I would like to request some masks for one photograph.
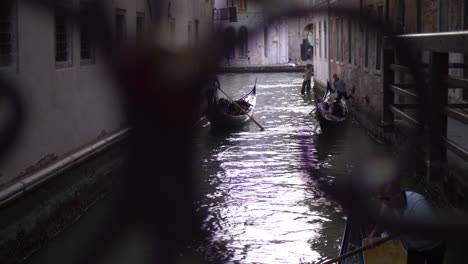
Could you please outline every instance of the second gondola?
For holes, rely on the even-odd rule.
[[[218,86],[213,88],[213,96],[209,103],[208,108],[208,112],[207,116],[209,121],[216,126],[233,127],[240,126],[250,120],[253,114],[256,103],[256,82],[252,89],[245,95],[241,98],[235,101],[219,96],[219,92],[221,88],[218,81],[215,86]]]
[[[345,99],[343,98],[338,99],[338,94],[335,92],[333,92],[329,83],[327,83],[327,88],[325,93],[321,99],[315,95],[315,102],[317,110],[316,114],[322,126],[325,125],[335,125],[343,122],[348,119],[349,111]]]

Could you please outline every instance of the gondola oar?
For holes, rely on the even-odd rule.
[[[238,105],[236,101],[235,101],[228,95],[219,87],[217,88],[230,100],[241,110],[243,110],[243,108],[239,105]],[[261,125],[250,115],[246,113],[245,112],[246,116],[247,116],[258,126],[259,126],[262,131],[263,131],[266,129]],[[255,84],[256,86],[256,81]]]
[[[397,233],[381,239],[380,239],[373,243],[372,247],[370,246],[372,245],[367,245],[353,250],[349,252],[329,260],[322,262],[316,263],[319,264],[328,264],[332,263],[337,262],[348,257],[355,255],[361,252],[376,246],[386,242],[395,238],[401,234]]]

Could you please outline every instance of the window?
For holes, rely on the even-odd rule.
[[[235,39],[235,32],[233,28],[231,27],[230,27],[226,29],[227,37],[228,39],[233,40]],[[231,60],[232,59],[235,57],[235,49],[233,46],[228,52],[228,56]]]
[[[329,22],[331,23],[330,26],[330,30],[329,34],[330,40],[330,58],[332,61],[335,57],[334,56],[334,39],[333,35],[334,36],[333,32],[334,28],[334,22],[333,20]]]
[[[359,24],[356,20],[354,23],[354,44],[355,42],[354,49],[354,54],[353,58],[355,66],[356,65],[358,65],[360,57],[360,47],[361,47],[360,43],[361,37],[361,33],[359,30]]]
[[[336,21],[336,48],[335,52],[336,56],[336,60],[337,62],[341,60],[340,55],[341,38],[340,29],[340,21],[338,18]]]
[[[389,12],[390,8],[389,4],[389,0],[386,0],[385,3],[385,20],[388,24],[389,20]]]
[[[243,27],[240,28],[239,33],[240,43],[240,47],[239,52],[240,50],[239,58],[244,59],[248,58],[248,33],[247,28],[243,26]]]
[[[376,34],[376,51],[375,49],[376,55],[375,53],[376,58],[376,62],[375,66],[376,70],[380,70],[381,68],[381,58],[382,40],[382,36],[378,31]],[[377,9],[377,17],[379,22],[382,22],[383,14],[383,6],[378,6]]]
[[[327,36],[328,38],[327,33],[327,25],[325,20],[323,25],[324,27],[324,35],[323,33],[324,37],[323,35],[324,43],[324,57],[326,60],[327,56]]]
[[[175,18],[171,18],[169,22],[169,38],[171,43],[174,43],[175,39],[175,30],[176,22]]]
[[[340,44],[339,48],[340,52],[340,61],[343,62],[345,61],[344,54],[344,18],[341,18],[340,21]]]
[[[239,0],[239,7],[238,5],[239,11],[246,11],[247,9],[247,0]]]
[[[397,22],[396,29],[397,33],[400,34],[404,33],[405,27],[405,0],[399,0],[398,3],[397,17],[396,22]],[[443,0],[443,2],[446,2],[446,0]]]
[[[136,21],[136,40],[139,41],[143,40],[144,39],[145,29],[144,25],[145,21],[145,13],[143,12],[137,12]]]
[[[72,67],[72,33],[70,20],[68,15],[68,11],[72,6],[71,0],[66,1],[56,1],[56,4],[54,12],[55,24],[55,60],[57,68]]]
[[[90,22],[91,16],[91,12],[93,7],[91,3],[86,1],[81,1],[80,4],[80,60],[80,65],[86,65],[95,63],[95,42],[93,38],[92,40],[92,36],[91,29],[92,25]]]
[[[318,58],[318,48],[317,44],[318,38],[318,25],[316,24],[314,24],[310,27],[312,27],[312,31],[315,37],[314,36],[314,41],[315,41],[313,45],[314,47],[314,56]]]
[[[192,44],[192,22],[190,21],[188,22],[187,33],[187,44],[190,45]]]
[[[352,23],[351,19],[348,19],[348,64],[352,64]]]
[[[464,27],[462,28],[467,29],[468,29],[468,0],[464,0]]]
[[[117,42],[120,43],[125,41],[126,39],[126,11],[123,9],[116,9],[115,24],[116,28],[115,29],[115,37]]]
[[[416,30],[419,34],[421,31],[421,11],[422,13],[421,6],[421,0],[416,0]]]
[[[268,27],[266,26],[264,26],[264,55],[267,59],[268,57]]]
[[[194,28],[195,32],[195,45],[197,45],[199,41],[199,22],[200,21],[196,20],[194,22],[195,30]]]
[[[5,67],[14,67],[16,64],[16,51],[17,47],[16,36],[16,7],[13,1],[2,1],[0,5],[0,68]]]
[[[322,56],[322,45],[321,30],[321,23],[319,20],[318,29],[318,35],[319,43],[318,41],[319,48],[318,46],[319,54],[319,58],[323,57]]]
[[[369,65],[369,26],[366,26],[365,31],[365,48],[364,67],[366,67],[366,69]]]
[[[448,0],[439,0],[439,31],[448,31]]]

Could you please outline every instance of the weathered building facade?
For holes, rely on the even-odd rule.
[[[91,34],[80,27],[80,21],[63,15],[62,8],[70,8],[83,12],[92,7],[91,1],[81,0],[60,1],[56,8],[39,8],[25,1],[14,1],[11,10],[2,10],[0,20],[3,24],[0,41],[3,48],[0,52],[0,73],[16,83],[25,105],[25,114],[24,127],[13,150],[2,164],[0,171],[0,187],[8,185],[33,170],[37,163],[50,163],[99,138],[126,127],[122,112],[122,107],[115,83],[108,74],[106,62],[99,50],[96,41],[89,38]],[[213,1],[194,1],[190,0],[168,1],[160,5],[164,6],[165,14],[157,14],[154,1],[140,0],[117,0],[104,3],[115,42],[134,43],[142,36],[152,36],[161,43],[174,47],[188,47],[206,38],[213,31]],[[152,15],[157,16],[162,21],[156,21],[164,30],[157,31],[153,23],[155,19]]]
[[[392,140],[396,143],[404,143],[404,138],[409,138],[410,125],[419,125],[411,120],[417,120],[418,114],[411,106],[418,106],[419,100],[417,95],[408,95],[405,88],[393,88],[397,84],[410,90],[415,86],[410,72],[392,69],[387,81],[392,87],[384,86],[384,62],[385,40],[383,32],[377,29],[364,18],[371,17],[390,26],[397,35],[417,34],[413,38],[421,37],[418,33],[454,32],[468,29],[468,0],[362,0],[358,1],[344,0],[325,1],[317,0],[311,2],[315,8],[321,8],[326,11],[314,15],[313,22],[318,43],[315,49],[314,70],[315,86],[324,91],[327,80],[332,80],[332,76],[335,72],[346,81],[348,90],[356,88],[354,98],[348,101],[354,110],[357,118],[378,136]],[[421,167],[425,166],[426,176],[432,182],[441,183],[449,196],[456,197],[452,200],[464,208],[468,202],[466,178],[467,164],[454,149],[467,148],[466,133],[467,129],[463,124],[445,116],[440,119],[440,126],[428,130],[441,130],[440,135],[423,141],[427,149],[420,154]],[[440,84],[437,80],[425,85],[424,96],[430,96],[436,89],[447,89],[447,102],[443,102],[445,94],[439,94],[438,100],[430,101],[432,108],[454,104],[465,105],[468,98],[468,92],[454,85]],[[438,54],[448,54],[447,66],[443,66],[449,75],[441,78],[460,77],[467,78],[466,54],[453,52],[462,49],[455,47],[454,50],[444,50]],[[430,47],[422,47],[419,51],[420,66],[426,73],[432,69],[434,54],[429,51]],[[396,51],[392,51],[389,44],[386,54],[390,54],[390,63],[405,64]],[[340,13],[340,8],[349,8],[364,20],[351,19],[348,13]],[[440,114],[431,114],[427,112],[423,113],[429,117],[425,121],[427,126],[433,125]],[[450,149],[441,141],[449,139],[459,145]],[[439,39],[426,45],[434,45],[443,41],[443,35],[438,34]],[[466,107],[457,106],[457,110],[466,113]],[[392,133],[385,129],[389,124],[394,129]],[[433,76],[427,75],[424,81],[430,81]],[[431,134],[425,131],[421,138]],[[395,105],[402,105],[399,110]],[[392,114],[400,110],[398,114]]]
[[[204,0],[188,0],[166,1],[164,11],[160,1],[146,0],[109,0],[97,1],[80,0],[40,1],[10,0],[0,2],[0,75],[14,84],[22,103],[23,116],[22,123],[10,152],[2,156],[0,171],[0,253],[3,263],[16,263],[75,219],[105,192],[112,188],[112,177],[116,169],[122,168],[122,161],[125,155],[125,144],[120,144],[129,132],[129,123],[124,112],[125,99],[121,97],[119,85],[112,74],[112,59],[127,55],[125,48],[151,39],[155,50],[161,44],[173,50],[194,45],[213,30],[213,2]],[[107,22],[106,32],[110,33],[105,46],[107,50],[101,49],[92,27],[84,27],[89,14],[97,10],[96,2],[102,5],[101,21]],[[1,97],[0,120],[3,124],[10,119],[8,105]]]
[[[288,62],[289,49],[288,44],[288,21],[287,17],[281,17],[269,22],[265,16],[262,4],[260,2],[243,0],[228,1],[224,0],[215,0],[215,24],[216,30],[224,30],[233,32],[238,37],[239,42],[234,49],[229,52],[221,66],[250,65],[266,65],[283,64]],[[233,13],[229,13],[230,8],[236,9],[236,19],[233,19]]]
[[[2,28],[4,37],[1,44],[10,48],[2,50],[2,61],[0,67],[0,72],[17,84],[18,91],[24,100],[25,112],[24,126],[12,151],[2,163],[0,171],[0,186],[7,185],[25,174],[30,173],[38,162],[48,160],[49,163],[107,134],[121,129],[124,125],[120,102],[115,85],[106,71],[105,61],[97,48],[97,43],[89,38],[90,33],[80,29],[80,20],[73,20],[62,11],[63,8],[72,8],[81,12],[94,7],[87,1],[63,1],[54,8],[40,8],[24,1],[13,1],[13,6],[9,12],[2,11],[1,22],[10,26]],[[121,0],[117,1],[108,1],[107,10],[111,25],[115,26],[115,37],[127,41],[134,41],[137,33],[149,30],[151,17],[148,2],[143,0],[134,1]]]
[[[372,29],[372,27],[343,15],[338,15],[333,12],[333,8],[349,8],[365,16],[369,15],[383,22],[390,23],[394,31],[399,34],[452,31],[466,29],[466,17],[463,10],[466,10],[468,5],[467,1],[455,0],[441,0],[437,1],[429,0],[408,1],[404,0],[363,0],[359,1],[339,0],[330,1],[320,0],[310,1],[314,8],[330,9],[332,13],[323,12],[314,16],[313,21],[317,43],[315,50],[314,71],[314,79],[317,86],[325,87],[327,80],[331,80],[332,74],[336,73],[345,79],[348,89],[356,86],[356,95],[353,102],[367,111],[377,119],[381,117],[383,108],[382,89],[382,68],[383,34]],[[467,74],[462,68],[464,60],[464,54],[450,53],[450,59],[451,67],[449,71],[452,75],[461,77]],[[464,96],[461,89],[450,89],[450,99],[457,101],[467,97],[466,92]],[[421,58],[424,60],[424,53]]]

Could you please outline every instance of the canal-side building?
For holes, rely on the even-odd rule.
[[[165,0],[161,1],[158,1],[159,14],[157,22],[156,36],[157,40],[169,49],[173,50],[190,48],[199,45],[203,45],[203,41],[208,41],[213,32],[213,12],[214,0]]]
[[[21,258],[77,217],[104,192],[112,188],[111,177],[112,171],[120,167],[125,151],[121,143],[129,131],[128,123],[123,112],[124,105],[119,93],[119,86],[110,74],[108,58],[104,54],[119,55],[120,47],[132,46],[144,37],[156,40],[160,43],[173,43],[171,47],[188,47],[195,44],[213,30],[213,1],[196,1],[184,0],[166,1],[163,15],[160,1],[136,0],[115,0],[93,1],[82,0],[52,1],[29,1],[11,0],[0,3],[0,75],[11,82],[21,98],[23,114],[22,125],[9,152],[2,156],[0,171],[0,252],[2,262],[9,263]],[[63,10],[72,10],[77,14],[89,14],[96,10],[95,1],[103,6],[103,21],[107,20],[111,34],[109,49],[102,52],[89,27],[81,26],[87,22],[83,18],[73,19],[71,14]],[[2,138],[4,125],[8,120],[8,106],[3,99],[0,111]],[[161,30],[152,23],[161,21],[165,31]],[[42,2],[52,5],[41,6]]]
[[[0,37],[0,73],[18,85],[18,90],[24,101],[25,111],[24,126],[12,151],[2,163],[0,171],[0,187],[9,185],[20,177],[48,164],[73,151],[110,133],[122,129],[125,125],[121,111],[121,104],[114,84],[107,73],[105,60],[97,48],[97,42],[89,38],[91,34],[80,27],[80,21],[62,15],[61,10],[66,7],[84,12],[92,8],[91,1],[81,0],[59,1],[61,3],[54,8],[40,8],[23,1],[12,1],[11,10],[2,9],[0,15],[1,28]],[[163,3],[165,14],[161,15],[162,22],[157,25],[166,29],[155,38],[174,47],[188,47],[205,39],[213,31],[213,1],[200,1],[180,0]],[[143,34],[153,34],[152,15],[157,15],[153,1],[141,0],[107,1],[106,7],[109,21],[116,41],[134,42]]]
[[[313,15],[313,22],[317,43],[315,50],[314,67],[314,80],[316,87],[320,90],[325,90],[326,82],[332,79],[331,75],[335,73],[344,79],[349,90],[356,87],[354,98],[348,101],[357,116],[362,120],[366,120],[366,126],[382,137],[386,137],[390,134],[381,130],[388,125],[389,103],[385,101],[384,94],[384,36],[381,32],[372,30],[372,26],[348,17],[340,12],[333,12],[333,8],[350,8],[362,16],[371,16],[390,25],[394,32],[399,35],[423,33],[452,32],[468,29],[468,1],[454,0],[362,0],[358,1],[344,0],[311,0],[313,7],[328,11]],[[430,160],[430,154],[426,151],[423,156],[427,172],[427,177],[431,178],[431,171],[445,171],[434,178],[439,181],[444,180],[444,186],[460,205],[466,207],[468,185],[466,185],[466,177],[467,163],[462,161],[454,152],[447,151],[439,161]],[[448,126],[442,131],[441,141],[445,137],[455,141],[467,150],[466,127],[449,118],[443,124]],[[465,78],[468,76],[465,62],[466,54],[458,53],[448,49],[448,63],[447,68],[449,76]],[[457,104],[466,104],[468,97],[468,91],[452,85],[447,88],[448,103]],[[410,96],[405,96],[402,89],[397,92],[392,92],[393,100],[390,104],[416,104],[418,100]],[[410,86],[413,81],[409,74],[396,70],[390,82]],[[421,68],[430,65],[429,52],[425,51],[419,54],[421,61]],[[389,123],[406,120],[400,113],[394,117],[391,113],[392,118]],[[412,109],[404,109],[400,112],[410,116],[417,116]],[[398,56],[391,56],[396,64],[400,63]],[[396,137],[401,139],[406,137],[400,134]],[[442,144],[435,141],[429,144]],[[448,166],[443,170],[440,166]],[[462,112],[467,110],[459,107]],[[400,130],[393,132],[399,134]],[[439,103],[434,103],[434,108]],[[444,161],[446,156],[448,161]]]
[[[331,13],[324,12],[314,15],[313,22],[317,44],[315,49],[314,72],[314,80],[316,85],[322,88],[326,86],[326,82],[331,79],[332,74],[336,73],[345,80],[349,89],[356,86],[356,95],[353,101],[354,104],[361,106],[377,119],[381,117],[383,109],[382,102],[382,66],[383,36],[380,32],[376,32],[364,24],[352,19]],[[370,15],[382,21],[390,23],[397,34],[455,31],[467,28],[467,20],[464,14],[468,5],[467,1],[448,0],[444,1],[420,0],[416,1],[394,0],[363,0],[359,1],[341,0],[330,1],[326,0],[311,0],[313,8],[350,8],[356,10],[361,14]],[[466,69],[463,70],[464,54],[450,53],[451,68],[449,70],[450,74],[459,77],[466,76]],[[459,101],[468,98],[467,91],[464,95],[461,89],[449,89],[450,100]]]
[[[303,65],[308,64],[313,64],[315,53],[315,46],[317,42],[316,36],[317,36],[316,28],[314,25],[313,18],[315,14],[311,12],[312,2],[308,0],[297,0],[292,2],[295,8],[301,11],[300,13],[292,14],[288,17],[288,44],[289,58],[293,61],[301,61]]]
[[[214,21],[216,30],[230,31],[236,35],[239,40],[238,45],[227,54],[222,66],[261,65],[267,65],[284,64],[288,62],[289,49],[288,38],[288,20],[287,16],[278,18],[273,21],[269,21],[265,16],[261,1],[234,0],[236,1],[215,0]]]
[[[313,13],[297,16],[292,16],[288,18],[288,54],[289,58],[293,61],[301,61],[302,64],[313,63],[315,55],[315,47],[316,41],[315,36],[317,35],[312,18],[313,18]]]
[[[86,12],[94,7],[90,1],[58,1],[56,7],[42,8],[25,1],[12,1],[11,10],[2,10],[0,20],[2,24],[0,73],[14,82],[24,102],[25,120],[17,141],[11,153],[3,160],[0,172],[0,186],[6,186],[37,169],[46,166],[89,143],[123,128],[124,124],[120,101],[113,82],[109,79],[104,58],[98,50],[96,41],[90,38],[91,34],[80,27],[80,20],[74,20],[65,14],[64,9],[72,9]],[[120,41],[135,41],[138,34],[150,29],[151,13],[148,1],[140,0],[109,1],[107,6],[108,18],[114,30],[114,37]]]

